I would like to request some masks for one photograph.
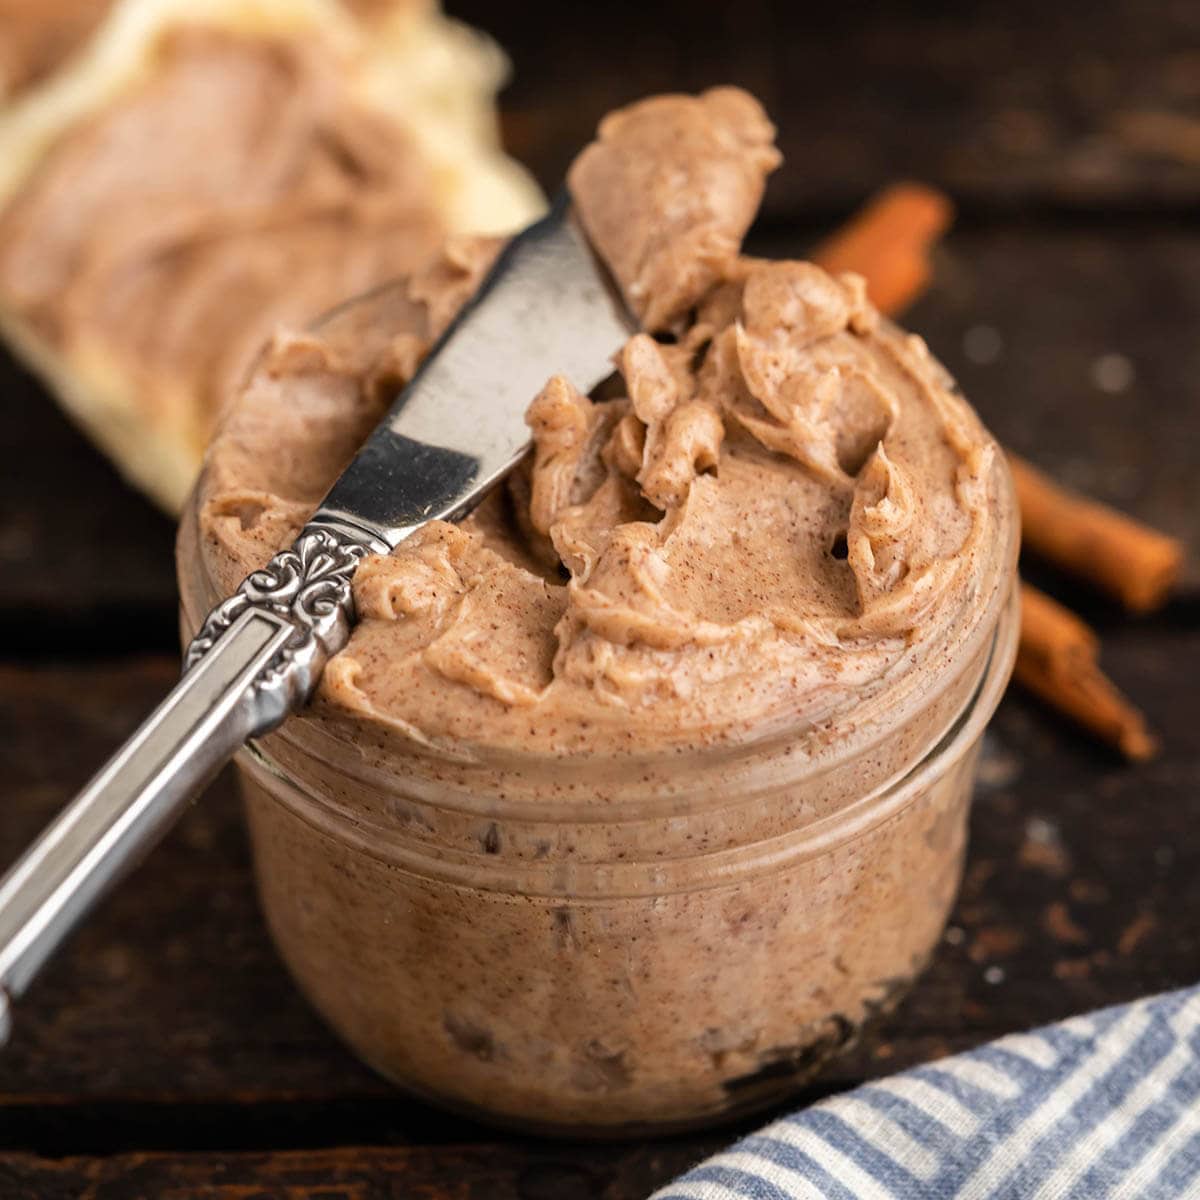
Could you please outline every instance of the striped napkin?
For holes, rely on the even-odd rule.
[[[698,1166],[654,1195],[653,1200],[1035,1200],[1157,1200],[1200,1196],[1200,986],[1141,1000],[1021,1034],[858,1088],[773,1123]]]

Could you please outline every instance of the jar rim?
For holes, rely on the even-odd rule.
[[[996,708],[1008,682],[1016,652],[1021,617],[1016,577],[995,626],[979,680],[959,711],[917,761],[857,799],[812,821],[765,839],[682,858],[576,862],[557,860],[511,862],[458,848],[397,840],[393,833],[302,786],[253,741],[237,753],[239,767],[298,819],[361,853],[410,874],[476,890],[510,893],[527,897],[611,900],[705,890],[795,861],[816,856],[860,837],[911,803],[922,790],[960,761],[978,740]]]
[[[684,798],[691,814],[725,806],[730,788],[749,801],[764,788],[753,779],[759,763],[768,756],[794,756],[794,782],[812,786],[872,754],[929,706],[920,684],[928,672],[904,672],[901,695],[885,688],[887,673],[879,679],[880,690],[866,695],[857,709],[834,714],[837,726],[850,714],[854,736],[825,737],[826,723],[803,727],[779,723],[748,739],[654,753],[565,753],[555,757],[498,750],[478,757],[445,753],[443,746],[405,743],[392,748],[385,729],[377,742],[365,743],[345,736],[336,719],[324,712],[311,721],[301,715],[270,735],[270,743],[285,743],[293,751],[369,788],[387,789],[393,781],[384,763],[398,757],[406,766],[403,783],[414,799],[443,810],[483,819],[546,820],[549,809],[545,796],[522,796],[523,773],[533,770],[542,782],[552,781],[561,789],[553,802],[553,819],[585,825],[677,816]],[[1008,572],[999,578],[971,623],[971,633],[938,676],[947,680],[982,679],[988,668],[987,655],[1015,589],[1015,538]],[[915,749],[930,752],[969,701],[969,693]],[[722,786],[704,801],[697,799],[706,782],[719,773]],[[602,808],[593,801],[600,786],[621,796],[606,795]],[[650,788],[640,785],[647,768],[658,776]],[[666,760],[672,764],[669,777],[662,777],[661,767]]]

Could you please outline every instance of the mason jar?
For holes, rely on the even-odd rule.
[[[974,773],[983,731],[1008,681],[1018,637],[1015,518],[1006,520],[974,602],[978,611],[952,656],[928,655],[830,726],[770,730],[732,746],[633,756],[557,755],[473,746],[471,757],[414,742],[319,702],[243,751],[237,760],[262,907],[274,941],[303,994],[357,1055],[401,1088],[467,1114],[531,1131],[613,1136],[691,1127],[773,1103],[806,1083],[870,1021],[893,1007],[936,948],[960,881]],[[195,499],[183,517],[179,546],[183,630],[188,636],[219,596],[201,553]],[[1002,512],[1013,513],[1008,475],[997,466]]]

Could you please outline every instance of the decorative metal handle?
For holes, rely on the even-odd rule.
[[[351,581],[360,559],[380,546],[363,535],[354,536],[348,529],[309,525],[289,550],[278,553],[263,569],[250,574],[235,593],[211,611],[191,642],[184,656],[185,675],[197,666],[246,612],[269,613],[291,624],[293,633],[255,679],[252,686],[258,724],[246,737],[267,732],[310,699],[328,657],[345,645],[353,616]]]
[[[171,826],[186,803],[246,739],[268,732],[311,697],[326,659],[345,644],[353,617],[351,582],[359,560],[382,544],[357,530],[309,526],[290,550],[278,553],[264,569],[250,574],[235,594],[212,610],[186,652],[183,678],[145,722],[0,881],[0,1044],[9,1024],[8,998],[22,994],[47,958],[99,898],[143,856]]]

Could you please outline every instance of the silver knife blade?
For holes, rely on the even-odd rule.
[[[552,374],[562,374],[584,393],[612,373],[613,357],[637,326],[573,215],[568,194],[562,192],[546,216],[520,233],[506,246],[474,296],[458,315],[313,515],[310,527],[352,527],[393,548],[427,520],[460,518],[521,459],[531,442],[523,413]]]

